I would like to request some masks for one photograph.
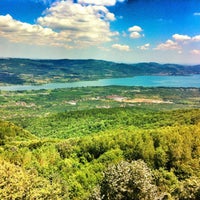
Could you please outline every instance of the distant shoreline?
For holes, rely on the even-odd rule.
[[[0,86],[0,90],[5,91],[15,91],[36,90],[49,89],[70,88],[84,87],[101,86],[132,86],[153,87],[173,87],[200,88],[200,73],[199,75],[181,76],[138,76],[126,78],[122,78],[102,79],[94,81],[81,81],[77,82],[57,83],[53,83],[38,85],[18,85],[4,86]]]

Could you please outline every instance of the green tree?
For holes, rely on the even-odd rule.
[[[181,182],[179,187],[177,191],[176,191],[178,195],[178,199],[181,200],[199,200],[200,198],[200,178],[196,177],[191,177]]]
[[[60,197],[67,197],[67,193],[64,193],[61,184],[57,181],[50,181],[44,178],[40,177],[35,173],[33,173],[26,171],[22,168],[20,167],[0,159],[0,199],[9,200],[22,199],[26,200],[35,199],[41,200],[48,199],[63,199]]]

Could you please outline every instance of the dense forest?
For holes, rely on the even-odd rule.
[[[1,199],[69,199],[79,200],[88,199],[92,200],[103,199],[167,199],[196,200],[200,198],[200,109],[183,109],[163,111],[149,109],[128,107],[126,108],[120,108],[98,109],[64,112],[33,120],[28,119],[20,127],[11,122],[4,121],[0,121],[0,181],[1,185],[0,196]]]
[[[20,59],[9,58],[7,59],[0,59],[0,85],[11,84],[39,84],[53,82],[66,82],[84,80],[95,80],[105,78],[128,77],[136,76],[141,75],[179,75],[200,74],[200,65],[190,66],[186,65],[170,64],[146,63],[131,64],[108,62],[110,61],[94,60],[71,60],[67,59],[57,60],[42,60]]]

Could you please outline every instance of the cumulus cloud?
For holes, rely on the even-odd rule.
[[[193,42],[199,42],[200,40],[200,35],[193,36],[193,37],[186,35],[175,34],[171,37],[174,37],[172,38],[179,42],[184,42],[188,41]]]
[[[130,32],[141,32],[142,30],[143,29],[139,26],[135,26],[131,27],[127,30]]]
[[[196,55],[200,55],[200,50],[196,49],[193,50],[189,53]]]
[[[148,43],[141,46],[136,47],[140,49],[143,50],[148,50],[150,46],[150,44]]]
[[[178,53],[181,54],[183,49],[184,50],[187,51],[187,49],[191,48],[191,45],[197,45],[194,43],[196,43],[200,42],[200,35],[193,36],[178,34],[174,34],[173,36],[172,34],[172,39],[167,40],[165,43],[162,43],[158,45],[155,49],[156,50],[177,50]],[[191,51],[190,52],[190,53],[195,55],[199,55],[199,50],[195,49]]]
[[[136,32],[131,32],[130,35],[131,38],[136,39],[142,37],[142,35],[140,33]]]
[[[128,29],[128,30],[130,33],[130,38],[135,39],[139,38],[143,36],[140,32],[142,32],[143,31],[141,27],[139,26],[133,26]]]
[[[122,51],[130,51],[130,47],[128,45],[114,44],[113,43],[112,48]]]
[[[49,28],[45,28],[39,25],[33,25],[26,23],[21,22],[13,19],[10,15],[6,14],[8,15],[2,16],[0,16],[0,36],[6,38],[12,42],[18,43],[21,42],[31,44],[47,45],[47,44],[51,43],[54,38],[57,38],[58,34],[51,29]],[[57,41],[53,41],[56,43],[58,43],[59,37]],[[45,38],[45,40],[42,39]]]
[[[191,40],[191,37],[187,35],[174,34],[172,37],[177,41],[184,41],[182,42],[187,41]]]
[[[51,28],[63,33],[62,34],[66,37],[73,39],[77,44],[82,45],[85,43],[89,44],[96,43],[106,42],[111,41],[111,37],[118,34],[110,31],[110,21],[116,20],[114,14],[110,12],[107,8],[103,6],[89,5],[85,6],[77,3],[72,3],[74,2],[69,0],[67,1],[63,1],[55,3],[52,7],[46,10],[46,16],[38,18],[38,23],[43,26]]]
[[[162,43],[158,45],[155,49],[158,50],[181,50],[181,48],[178,44],[178,43],[171,40],[168,40],[164,43]]]
[[[192,40],[198,42],[200,41],[200,35],[195,35],[197,36],[192,37]]]
[[[14,19],[9,15],[4,16],[0,16],[0,37],[6,38],[12,42],[21,42],[31,44],[41,45],[60,46],[68,48],[80,48],[107,42],[112,41],[113,37],[119,34],[118,32],[112,32],[110,29],[110,23],[115,20],[115,15],[108,10],[105,6],[99,5],[85,5],[78,3],[76,3],[72,0],[67,0],[65,1],[57,1],[52,4],[50,8],[45,11],[42,16],[37,19],[37,23],[33,25],[31,24],[21,22]]]

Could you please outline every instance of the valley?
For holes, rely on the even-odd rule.
[[[84,200],[115,199],[119,194],[121,199],[148,199],[152,200],[163,199],[178,200],[199,199],[200,187],[200,87],[155,87],[133,86],[110,86],[94,86],[48,89],[12,91],[0,90],[0,180],[1,186],[0,199],[47,199]],[[19,79],[4,79],[1,85],[14,84],[36,84],[41,83],[33,71],[32,81],[28,82],[29,78],[23,72],[23,80],[21,75],[11,74]],[[56,79],[48,79],[50,71],[41,78],[46,82]],[[120,184],[112,185],[120,180]],[[83,74],[83,80],[88,78]]]
[[[200,200],[200,0],[78,0],[0,0],[0,200]]]

